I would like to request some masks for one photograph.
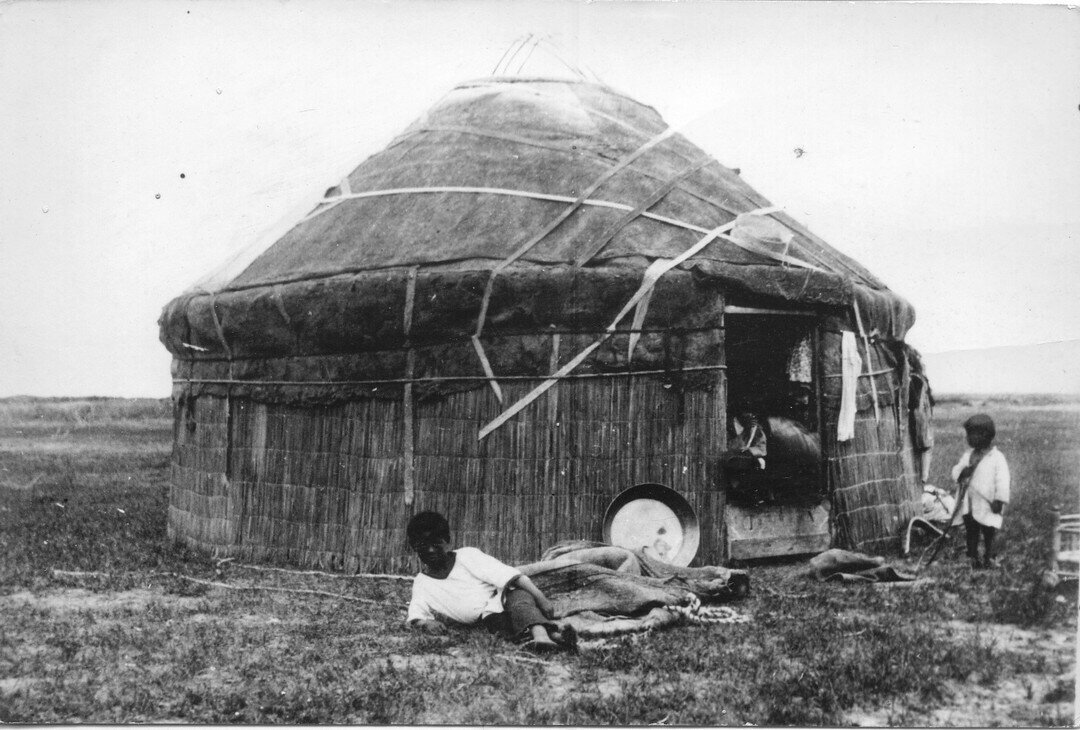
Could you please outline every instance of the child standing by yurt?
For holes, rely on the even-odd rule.
[[[996,433],[994,421],[986,414],[976,414],[965,421],[964,426],[969,447],[952,470],[952,476],[960,486],[960,512],[966,531],[967,555],[974,569],[992,567],[994,563],[993,545],[996,532],[1002,527],[1004,506],[1010,500],[1010,473],[1005,457],[992,443]],[[980,535],[984,542],[984,559],[980,561],[978,555]]]

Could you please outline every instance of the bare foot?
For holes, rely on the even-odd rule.
[[[536,624],[529,627],[532,641],[543,643],[554,643],[550,635],[546,626],[542,624]]]
[[[575,629],[571,625],[566,625],[555,631],[550,633],[551,638],[562,647],[571,651],[576,651],[578,641]]]
[[[530,627],[531,639],[525,643],[525,647],[532,651],[541,652],[557,651],[560,647],[553,639],[544,625],[537,624]]]
[[[523,644],[523,648],[534,653],[543,654],[555,652],[559,651],[562,647],[549,638],[545,640],[531,639]]]

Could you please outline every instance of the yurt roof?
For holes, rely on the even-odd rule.
[[[914,320],[914,310],[860,264],[829,245],[752,189],[741,177],[670,128],[655,110],[601,84],[559,79],[489,78],[459,84],[381,151],[368,158],[328,191],[325,199],[238,274],[211,293],[190,292],[169,305],[162,320],[163,339],[174,353],[186,355],[167,332],[184,318],[176,316],[200,296],[256,299],[303,286],[308,298],[313,283],[347,275],[388,274],[412,268],[433,273],[506,271],[519,277],[559,270],[643,271],[652,261],[677,257],[712,235],[713,240],[679,266],[753,295],[800,304],[861,305],[865,322],[887,336],[901,339]],[[386,291],[376,286],[370,296],[385,297]],[[354,295],[365,297],[364,285]]]

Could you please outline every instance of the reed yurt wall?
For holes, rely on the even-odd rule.
[[[565,316],[565,326],[540,334],[513,334],[514,322],[489,327],[483,346],[497,379],[501,402],[467,342],[444,330],[388,350],[363,352],[329,355],[336,369],[367,380],[315,379],[305,372],[303,381],[236,378],[273,367],[287,377],[290,371],[251,356],[241,361],[204,356],[177,371],[177,429],[170,522],[172,536],[217,555],[351,571],[403,571],[416,565],[403,536],[408,517],[421,510],[437,510],[449,517],[457,544],[475,545],[510,562],[530,562],[561,539],[600,539],[605,508],[618,493],[635,484],[658,481],[684,494],[703,521],[699,559],[722,562],[723,495],[715,471],[726,441],[722,292],[713,284],[678,271],[658,288],[659,301],[641,323],[633,359],[629,357],[630,331],[623,326],[574,371],[482,440],[479,430],[592,343],[608,335],[590,324],[597,314]],[[594,275],[564,277],[561,303],[548,303],[548,313],[570,310],[589,297],[597,310]],[[625,300],[635,283],[607,275],[602,287],[614,303]],[[218,311],[227,339],[236,323],[226,297]],[[413,298],[431,299],[426,283]]]
[[[530,562],[561,539],[600,539],[604,508],[623,489],[642,482],[663,482],[683,494],[702,518],[703,537],[698,556],[709,562],[721,562],[723,498],[714,470],[726,442],[723,373],[718,368],[712,388],[682,390],[676,373],[670,378],[619,373],[567,379],[482,442],[475,437],[480,426],[498,416],[502,408],[490,388],[467,390],[416,404],[413,420],[413,498],[406,498],[407,437],[401,400],[372,397],[323,406],[269,404],[242,398],[202,395],[180,410],[169,523],[175,535],[214,555],[352,571],[403,571],[415,564],[403,534],[408,517],[422,509],[438,510],[449,517],[457,543],[478,546],[511,562]],[[503,383],[504,400],[524,396],[540,379]]]
[[[228,459],[229,409],[227,398],[209,395],[195,398],[174,393],[174,441],[171,466],[171,483],[168,513],[168,533],[170,538],[212,555],[224,556],[223,547],[234,543],[236,505],[230,505],[231,490],[226,479],[226,466]]]
[[[833,511],[834,542],[837,546],[872,553],[895,552],[899,534],[910,519],[920,513],[921,489],[914,464],[907,408],[908,372],[905,364],[884,341],[871,342],[857,323],[834,318],[827,324],[822,344],[823,393],[825,420],[823,454],[826,459]],[[841,442],[836,439],[841,396],[840,333],[843,328],[860,334],[858,352],[864,366],[857,382],[854,438]]]

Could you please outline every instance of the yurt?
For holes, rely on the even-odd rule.
[[[405,540],[405,523],[418,510],[439,510],[450,519],[456,544],[475,545],[513,564],[535,560],[546,547],[567,539],[603,540],[605,511],[617,496],[634,485],[662,485],[689,504],[698,538],[693,564],[712,564],[840,547],[887,553],[918,506],[907,393],[910,375],[902,340],[915,319],[913,308],[861,265],[830,246],[666,124],[656,111],[603,84],[544,78],[489,78],[460,84],[388,145],[331,186],[323,200],[235,276],[213,286],[192,288],[167,304],[160,319],[161,339],[173,356],[175,431],[168,527],[172,539],[218,556],[347,571],[402,572],[414,565]],[[819,455],[790,500],[736,501],[724,467],[734,415],[787,413],[813,435]]]

